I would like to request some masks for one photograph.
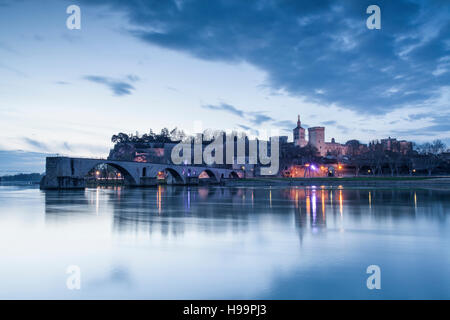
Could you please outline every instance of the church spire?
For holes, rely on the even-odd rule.
[[[297,128],[300,128],[301,126],[300,115],[298,115]]]

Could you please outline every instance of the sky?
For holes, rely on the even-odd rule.
[[[325,126],[327,142],[333,137],[340,143],[356,138],[365,143],[390,136],[420,142],[441,139],[450,146],[450,2],[445,0],[410,0],[380,1],[376,0],[314,1],[263,0],[259,1],[145,0],[59,0],[0,0],[0,145],[1,155],[20,152],[105,157],[112,146],[110,137],[118,132],[139,133],[177,127],[191,133],[203,128],[248,130],[252,134],[277,130],[291,140],[298,113],[304,127]],[[381,8],[381,29],[368,29],[366,8],[374,3]],[[81,29],[68,29],[66,8],[74,3],[81,9]]]

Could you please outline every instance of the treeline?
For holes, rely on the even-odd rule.
[[[153,142],[164,143],[179,142],[186,138],[190,138],[195,140],[199,138],[198,134],[189,136],[184,131],[179,129],[175,127],[174,129],[170,130],[164,127],[159,134],[155,133],[151,128],[149,132],[139,136],[137,133],[136,135],[123,133],[119,133],[112,136],[111,140],[114,144],[129,143],[148,143]],[[201,134],[201,138],[203,142],[210,142],[216,137],[220,134],[226,135],[225,131],[219,130],[209,129],[205,129]],[[231,134],[241,137],[245,137],[247,135],[245,133],[236,131],[231,132]]]
[[[163,128],[159,134],[154,132],[151,128],[149,132],[150,133],[146,133],[141,136],[131,134],[121,133],[116,134],[112,136],[111,141],[116,144],[119,143],[151,143],[149,142],[167,143],[181,141],[186,135],[183,131],[176,128],[170,130],[170,132],[168,128]]]
[[[4,176],[0,177],[0,182],[14,182],[18,181],[23,182],[40,182],[41,179],[43,175],[42,175],[38,173],[32,173],[30,174],[20,174]]]

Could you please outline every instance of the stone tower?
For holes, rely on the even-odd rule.
[[[308,129],[308,138],[309,144],[317,149],[317,150],[320,154],[322,156],[326,155],[325,140],[325,128],[323,127],[312,127]]]
[[[294,145],[296,145],[302,147],[306,146],[307,144],[307,142],[305,138],[305,129],[301,127],[300,115],[298,115],[297,127],[293,129],[293,135]]]

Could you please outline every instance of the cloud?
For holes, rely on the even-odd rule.
[[[231,105],[224,103],[222,103],[218,105],[203,105],[202,107],[206,109],[213,110],[225,111],[226,112],[242,117],[244,116],[244,112]]]
[[[252,130],[252,128],[248,126],[241,124],[237,125],[241,128],[245,130]]]
[[[32,139],[27,137],[22,137],[23,141],[30,146],[41,151],[48,151],[48,148],[46,144],[37,140]]]
[[[337,3],[331,0],[277,1],[243,1],[239,0],[217,1],[190,0],[179,6],[179,1],[158,1],[83,0],[85,4],[106,5],[125,14],[130,22],[130,34],[149,44],[182,52],[205,60],[249,63],[265,71],[268,75],[267,82],[274,90],[280,90],[323,104],[336,104],[355,111],[380,115],[409,104],[421,103],[427,99],[443,84],[450,82],[450,75],[448,63],[448,38],[450,34],[450,2],[437,0],[378,0],[382,15],[382,30],[368,30],[365,25],[367,17],[366,10],[371,1],[349,0]]]
[[[248,121],[254,125],[260,125],[270,121],[274,121],[273,117],[268,116],[263,112],[254,111],[252,112],[246,112],[232,105],[223,103],[216,105],[203,105],[202,108],[211,110],[216,111],[223,111],[240,117]]]
[[[55,84],[62,85],[67,85],[71,83],[64,81],[63,81],[56,81]]]
[[[128,95],[132,94],[132,90],[135,90],[135,87],[127,81],[119,80],[107,77],[95,75],[87,75],[82,78],[95,83],[103,84],[111,90],[115,96],[121,96]],[[125,78],[129,81],[135,82],[140,79],[136,76],[130,75]]]
[[[0,69],[3,69],[13,73],[22,77],[28,78],[28,75],[20,70],[17,69],[9,66],[2,63],[0,63]]]
[[[257,136],[259,135],[259,131],[248,126],[242,124],[238,124],[238,127],[246,131],[251,133],[252,134]]]
[[[19,54],[19,52],[7,44],[3,42],[0,42],[0,49],[5,51],[11,54],[17,54],[15,55]],[[1,3],[0,5],[1,7]]]
[[[248,114],[250,118],[249,120],[252,124],[256,125],[260,125],[266,122],[274,120],[273,119],[273,118],[264,114],[260,112],[253,112]]]
[[[411,120],[422,120],[420,119],[428,118],[430,116],[429,113],[421,113],[417,114],[414,114],[408,115],[408,118]]]
[[[63,148],[68,151],[72,151],[72,147],[70,146],[68,142],[63,142]]]
[[[289,120],[283,120],[281,121],[277,121],[273,123],[274,125],[282,128],[285,130],[291,131],[293,129],[298,125],[293,121]],[[305,124],[302,123],[302,126],[305,127]]]

